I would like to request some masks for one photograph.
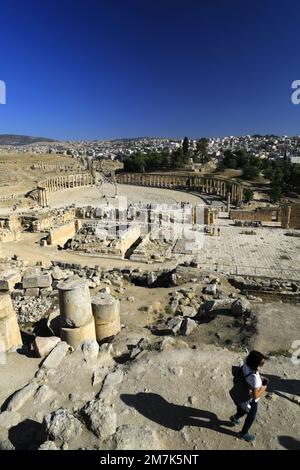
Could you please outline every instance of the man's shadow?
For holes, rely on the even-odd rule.
[[[261,374],[269,380],[268,389],[269,392],[272,392],[277,395],[288,400],[288,401],[292,401],[285,393],[292,394],[290,395],[300,396],[300,380],[294,379],[284,379],[278,376],[269,374]]]
[[[136,409],[141,414],[150,420],[175,431],[180,431],[186,426],[197,426],[197,427],[210,429],[225,434],[236,437],[238,434],[228,429],[221,427],[224,426],[232,427],[232,422],[219,420],[217,416],[212,412],[174,404],[167,401],[158,394],[141,392],[134,395],[126,394],[122,394],[120,397],[125,404]]]

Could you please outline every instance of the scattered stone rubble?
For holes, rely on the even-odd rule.
[[[44,323],[44,330],[31,329],[34,336],[30,351],[41,360],[37,374],[24,386],[10,396],[0,414],[0,448],[9,448],[13,445],[6,436],[2,438],[1,429],[7,430],[19,424],[30,409],[31,418],[41,425],[40,438],[29,435],[24,442],[15,444],[17,448],[37,448],[41,450],[51,450],[99,446],[106,449],[161,448],[160,437],[151,425],[133,424],[119,415],[116,408],[117,397],[131,365],[142,363],[148,354],[164,354],[175,350],[188,351],[195,346],[195,339],[205,323],[221,317],[225,311],[233,324],[227,329],[237,335],[240,346],[238,350],[249,346],[256,324],[256,319],[251,307],[251,299],[243,289],[249,279],[227,279],[202,270],[195,262],[183,264],[172,270],[162,269],[151,271],[130,268],[103,270],[99,267],[82,267],[78,264],[56,263],[47,268],[37,266],[29,268],[15,263],[12,272],[0,275],[1,297],[8,300],[1,303],[1,309],[10,315],[14,314],[11,298],[22,330],[26,331],[26,324],[37,325],[41,319],[49,317],[59,320],[57,330],[53,331]],[[135,297],[126,293],[131,286],[156,287],[171,289],[167,302],[154,302],[146,309],[152,321],[145,333],[130,341],[125,328],[123,335],[120,320],[123,305],[130,299],[130,305],[135,309]],[[164,373],[179,378],[183,375],[184,366],[171,362]],[[223,332],[215,330],[215,343],[230,349],[230,344],[223,339]],[[296,284],[285,283],[285,287],[290,287],[291,292],[297,293]],[[29,289],[37,289],[36,297],[27,295]],[[143,377],[146,369],[142,368],[138,373]],[[278,286],[273,282],[270,286]]]

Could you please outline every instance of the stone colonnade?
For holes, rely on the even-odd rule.
[[[62,176],[58,176],[49,178],[39,183],[37,189],[37,200],[39,205],[43,207],[48,207],[48,193],[58,191],[58,190],[93,185],[95,181],[94,177],[90,174],[73,174],[75,175]]]
[[[50,192],[54,192],[59,190],[92,185],[95,183],[94,177],[90,174],[86,174],[78,174],[63,176],[58,176],[49,178],[43,182],[43,186]]]
[[[243,200],[243,193],[244,189],[241,184],[228,180],[224,180],[220,178],[200,176],[191,175],[191,176],[163,174],[124,173],[116,174],[116,181],[120,184],[128,184],[152,187],[171,189],[186,189],[197,190],[204,194],[213,194],[225,198],[229,192],[231,195],[231,201],[236,204],[241,204]]]

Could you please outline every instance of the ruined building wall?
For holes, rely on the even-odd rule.
[[[75,208],[70,208],[59,211],[55,213],[43,214],[36,220],[32,222],[32,231],[37,232],[43,231],[47,231],[58,225],[65,224],[70,221],[74,221],[75,217]]]
[[[120,238],[116,240],[115,245],[115,247],[116,251],[120,251],[120,252],[123,258],[124,257],[127,251],[138,239],[141,235],[141,229],[139,225],[134,225],[136,226],[131,226],[122,234],[121,234]]]
[[[281,207],[281,219],[282,227],[288,229],[300,229],[300,202],[295,202],[297,203],[290,204],[288,203]]]
[[[20,231],[11,231],[7,229],[0,229],[0,242],[6,243],[7,242],[11,242],[20,240]]]
[[[76,232],[76,226],[75,221],[73,221],[55,228],[49,231],[48,239],[47,240],[49,245],[53,245],[64,244],[68,240],[74,236]]]
[[[14,215],[10,215],[10,216],[1,217],[0,220],[0,228],[3,228],[8,229],[14,231],[21,230],[21,221],[19,216]]]
[[[253,221],[267,222],[278,221],[280,218],[280,213],[279,209],[267,207],[265,208],[257,208],[253,210],[230,210],[230,219],[234,220]]]

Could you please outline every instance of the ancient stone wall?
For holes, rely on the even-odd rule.
[[[50,231],[48,236],[47,241],[49,245],[63,245],[68,240],[74,236],[76,232],[76,226],[75,221],[73,221],[55,228],[51,230]]]
[[[45,213],[46,214],[38,214],[35,219],[31,221],[31,228],[33,232],[40,232],[47,231],[56,227],[57,226],[65,224],[71,221],[74,221],[75,217],[75,208],[69,208],[67,209],[63,209]]]
[[[121,173],[116,175],[116,181],[120,184],[127,184],[171,189],[182,189],[195,190],[205,194],[213,194],[225,198],[229,192],[231,195],[231,202],[237,204],[241,204],[243,200],[243,196],[244,188],[242,184],[234,182],[230,180],[224,180],[220,178],[204,176],[192,175],[191,176],[163,174]]]
[[[124,257],[128,249],[137,241],[141,234],[141,229],[139,225],[133,225],[135,226],[131,226],[121,234],[119,239],[117,239],[113,244],[112,242],[111,247],[114,245],[116,252],[120,252],[122,257]]]
[[[281,215],[282,227],[288,229],[300,229],[300,202],[296,202],[294,203],[287,203],[282,206],[281,211]]]
[[[20,232],[18,231],[12,231],[8,229],[0,229],[0,242],[4,242],[2,243],[17,241],[20,239]]]
[[[19,216],[15,215],[9,215],[11,216],[6,216],[0,217],[0,228],[4,229],[3,228],[11,230],[21,230],[21,221]]]
[[[280,213],[279,208],[267,207],[260,207],[262,208],[257,208],[253,210],[230,210],[230,219],[234,220],[253,221],[267,222],[278,221],[280,218]]]

